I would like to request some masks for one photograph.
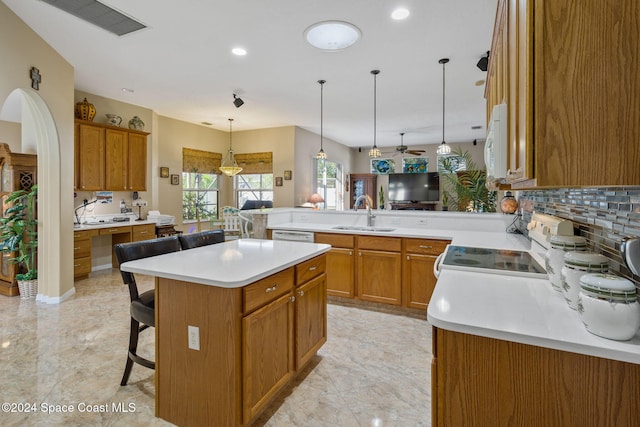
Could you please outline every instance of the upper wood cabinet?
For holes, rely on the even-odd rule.
[[[485,93],[489,115],[493,105],[505,101],[508,105],[509,125],[508,129],[510,182],[513,188],[527,188],[623,185],[637,185],[640,181],[640,151],[636,147],[640,136],[640,86],[637,82],[640,72],[639,17],[636,0],[622,0],[604,5],[600,2],[576,2],[568,0],[499,0]]]
[[[76,125],[75,151],[76,157],[76,175],[75,184],[77,190],[88,191],[108,190],[113,191],[142,191],[146,190],[147,133],[101,124],[90,123],[77,120]]]

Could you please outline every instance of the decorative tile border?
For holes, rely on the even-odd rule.
[[[533,190],[521,192],[518,198],[523,215],[518,222],[517,228],[527,236],[526,224],[530,221],[533,211],[549,214],[570,220],[574,223],[576,235],[584,236],[588,240],[589,250],[604,254],[610,261],[610,269],[615,273],[634,281],[640,293],[640,277],[632,274],[624,263],[620,255],[620,243],[622,238],[628,236],[640,237],[640,187],[605,187],[603,188],[567,188],[547,190]]]

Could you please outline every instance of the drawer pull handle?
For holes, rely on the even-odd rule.
[[[353,251],[349,251],[349,256],[352,256],[353,255]]]
[[[308,269],[309,271],[313,271],[317,269],[317,266],[313,266]]]
[[[275,291],[276,291],[277,287],[277,284],[275,284],[271,287],[269,287],[265,289],[265,292],[268,293]]]
[[[298,290],[298,294],[300,297],[304,296],[304,291],[300,290],[299,292]]]
[[[410,260],[410,256],[408,254],[406,257],[407,260]]]
[[[80,247],[74,247],[74,251],[75,249],[76,251],[80,249]]]
[[[431,249],[434,247],[430,245],[419,245],[420,248],[427,249]]]
[[[140,231],[139,234],[146,234],[149,232],[147,231]]]
[[[74,264],[74,268],[79,267],[80,267],[80,264]]]

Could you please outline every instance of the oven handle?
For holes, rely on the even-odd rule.
[[[433,270],[434,275],[437,279],[439,277],[440,271],[440,265],[444,256],[446,252],[446,251],[440,254],[439,254],[434,263]]]

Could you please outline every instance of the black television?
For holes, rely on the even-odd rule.
[[[389,199],[392,202],[415,202],[436,201],[440,201],[439,182],[439,176],[437,172],[420,174],[389,174],[389,185],[388,183]]]

